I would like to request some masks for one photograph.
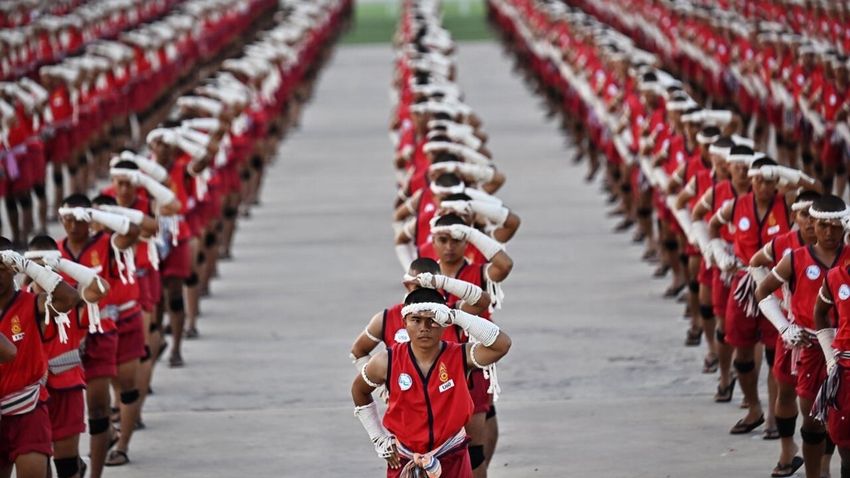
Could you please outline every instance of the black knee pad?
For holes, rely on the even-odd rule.
[[[140,358],[140,362],[143,363],[148,361],[151,357],[151,351],[149,346],[145,344],[144,351],[144,355]]]
[[[496,416],[496,409],[494,405],[491,405],[489,410],[486,413],[485,419],[489,420],[490,419]]]
[[[484,449],[483,445],[470,445],[468,448],[469,455],[470,457],[471,467],[473,470],[484,463],[485,459]]]
[[[622,174],[620,170],[619,169],[615,169],[611,174],[612,178],[616,181],[618,181],[622,178]]]
[[[31,194],[24,194],[18,198],[18,202],[22,208],[28,209],[32,207],[32,199],[30,195]]]
[[[628,182],[621,185],[621,192],[627,194],[631,192],[632,191],[632,187],[630,183],[629,184]]]
[[[840,470],[841,474],[841,478],[850,478],[850,463],[845,464],[843,463],[842,462]]]
[[[836,167],[836,174],[839,175],[843,175],[847,173],[847,167],[844,161],[840,161]]]
[[[233,207],[225,207],[223,213],[224,218],[227,219],[231,220],[236,218],[238,213],[238,209]]]
[[[185,307],[183,298],[181,293],[181,297],[173,298],[169,300],[169,310],[176,313],[183,312]]]
[[[775,359],[776,352],[775,348],[765,348],[765,360],[769,366],[773,366]]]
[[[264,163],[263,159],[259,156],[255,155],[256,156],[253,156],[250,163],[252,168],[253,168],[258,171],[262,170]]]
[[[636,213],[639,218],[643,218],[643,219],[651,217],[652,213],[652,209],[650,208],[645,208],[641,207],[636,210]]]
[[[76,165],[68,165],[67,169],[68,169],[69,174],[72,176],[76,175],[78,171],[78,166]]]
[[[824,450],[825,455],[833,455],[836,447],[835,443],[831,440],[831,437],[827,434],[826,438],[825,451]]]
[[[120,400],[122,404],[127,405],[133,404],[139,399],[140,395],[138,389],[134,389],[120,393]]]
[[[699,291],[699,282],[697,281],[689,281],[688,286],[688,290],[692,293],[697,294]]]
[[[715,335],[717,342],[721,344],[725,344],[725,332],[721,330],[716,330]]]
[[[689,262],[689,258],[687,254],[683,253],[682,252],[679,256],[679,260],[683,265],[687,266]]]
[[[45,198],[46,196],[46,188],[44,184],[36,184],[34,185],[33,186],[33,191],[37,198],[41,200]]]
[[[678,248],[678,242],[674,239],[667,239],[662,242],[662,244],[663,248],[667,251],[671,251],[669,252],[676,251]]]
[[[160,324],[155,322],[152,322],[149,326],[149,333],[154,333],[160,330]]]
[[[704,320],[710,320],[714,319],[713,307],[710,305],[699,305],[699,313],[700,317]]]
[[[58,478],[69,478],[75,475],[79,472],[79,456],[68,458],[55,458],[53,459]]]
[[[199,252],[197,255],[197,261],[198,265],[203,265],[206,261],[206,254],[203,252]]]
[[[99,418],[92,418],[88,419],[89,435],[95,435],[107,432],[110,425],[109,417],[103,417]]]
[[[801,428],[800,432],[801,434],[802,441],[807,444],[813,445],[817,445],[821,443],[826,439],[827,435],[825,431],[811,431]]]
[[[755,361],[740,362],[736,360],[733,363],[735,370],[740,374],[752,372],[755,368]]]
[[[251,174],[249,170],[245,169],[240,172],[240,178],[242,181],[246,181],[250,180]]]
[[[57,166],[58,171],[54,171],[52,175],[52,178],[54,185],[58,186],[62,186],[63,185],[64,177],[62,171]]]
[[[791,417],[775,417],[777,430],[780,437],[793,437],[795,430],[796,425],[797,415]]]
[[[204,246],[208,248],[215,246],[217,239],[216,235],[213,233],[209,232],[205,234],[204,239]]]
[[[810,164],[814,162],[814,157],[810,152],[806,151],[802,153],[801,157],[803,164],[807,164],[806,165]]]
[[[184,282],[185,286],[192,287],[198,285],[199,281],[199,279],[197,273],[193,272]]]

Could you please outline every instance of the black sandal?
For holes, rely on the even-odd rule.
[[[700,329],[691,330],[689,329],[686,334],[685,346],[691,347],[700,345],[701,341],[702,334],[702,330]]]
[[[714,401],[718,403],[726,403],[731,402],[736,383],[737,377],[732,377],[729,383],[726,387],[721,387],[719,384],[717,388],[717,393],[715,394]]]
[[[682,284],[678,286],[671,286],[666,289],[663,295],[663,298],[676,298],[685,288],[688,284]]]
[[[761,415],[755,422],[749,423],[744,422],[744,419],[739,420],[730,430],[730,434],[737,435],[747,434],[751,432],[760,426],[765,422],[764,415]]]
[[[115,449],[110,452],[103,466],[111,467],[127,465],[130,461],[128,456],[126,452],[119,450]]]
[[[776,440],[780,438],[779,434],[778,429],[774,428],[766,428],[764,429],[762,439],[765,440]]]
[[[712,374],[718,371],[719,365],[719,357],[714,357],[711,359],[705,357],[703,366],[702,373],[707,374]]]
[[[795,456],[790,463],[786,464],[777,463],[770,477],[779,478],[789,477],[795,474],[798,469],[803,466],[804,462],[803,458],[799,456]]]

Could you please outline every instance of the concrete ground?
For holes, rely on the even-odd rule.
[[[201,339],[186,343],[184,370],[159,369],[144,418],[148,428],[133,437],[130,466],[106,471],[109,477],[342,476],[381,476],[383,467],[353,412],[348,389],[355,372],[348,359],[349,346],[371,315],[402,298],[401,270],[393,253],[390,222],[394,185],[390,144],[386,136],[392,56],[388,46],[341,47],[322,77],[314,102],[307,107],[302,127],[284,142],[253,217],[241,222],[232,262],[223,264],[211,298],[202,302]],[[499,370],[504,393],[497,405],[501,436],[490,477],[766,477],[778,457],[778,444],[761,440],[760,435],[733,437],[726,432],[742,414],[735,405],[715,405],[711,399],[717,378],[700,374],[702,350],[685,348],[681,306],[659,298],[667,283],[650,279],[651,269],[639,261],[641,248],[630,245],[629,236],[612,234],[602,194],[582,181],[583,169],[571,165],[564,141],[494,43],[461,43],[459,50],[459,77],[470,105],[483,117],[497,164],[509,179],[498,195],[523,218],[522,228],[507,249],[517,265],[505,285],[506,301],[496,319],[513,338],[514,347]]]

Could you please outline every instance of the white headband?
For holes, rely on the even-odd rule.
[[[750,154],[730,154],[725,157],[728,162],[733,162],[744,163],[750,166],[755,160],[754,156]]]
[[[814,202],[810,200],[808,201],[799,201],[794,203],[791,207],[792,211],[797,212],[802,211],[800,210],[805,210],[811,207],[813,203]]]
[[[709,145],[717,141],[720,137],[719,135],[707,136],[703,135],[703,133],[699,132],[696,137],[698,143],[702,145]]]
[[[431,192],[436,195],[447,195],[463,193],[465,190],[465,185],[462,183],[457,185],[451,186],[441,186],[431,182],[430,187]]]
[[[410,314],[425,312],[434,312],[436,313],[442,311],[447,314],[451,311],[446,305],[438,303],[426,302],[422,303],[417,303],[404,306],[401,311],[402,318]]]
[[[809,211],[811,216],[816,219],[826,220],[830,220],[843,219],[850,216],[850,208],[845,206],[845,209],[841,211],[821,211],[817,210],[812,207]]]
[[[720,156],[728,160],[729,153],[731,152],[731,147],[727,147],[719,146],[713,144],[710,145],[708,150],[709,154],[716,155]]]

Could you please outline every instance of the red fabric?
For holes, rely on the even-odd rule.
[[[389,366],[387,386],[389,393],[388,407],[382,423],[407,448],[413,452],[424,453],[432,450],[458,433],[468,422],[473,410],[473,403],[466,385],[466,368],[465,344],[442,342],[442,349],[427,375],[422,374],[414,359],[409,343],[397,344],[389,349]]]
[[[841,371],[840,384],[836,400],[838,405],[838,409],[830,407],[828,411],[827,428],[830,438],[839,448],[850,448],[850,421],[850,369],[844,367]]]
[[[817,344],[810,347],[804,348],[801,352],[799,361],[797,365],[797,381],[796,392],[799,397],[814,401],[820,389],[827,377],[826,364],[824,355],[821,349]]]
[[[842,247],[838,252],[833,264],[824,266],[814,256],[812,246],[806,246],[794,250],[791,255],[793,274],[788,283],[791,293],[791,310],[795,323],[802,327],[810,329],[815,329],[813,313],[816,300],[826,274],[833,266],[850,264],[850,248]]]
[[[85,350],[82,358],[85,375],[87,382],[97,378],[109,377],[113,377],[117,376],[117,362],[118,336],[117,330],[105,333],[89,334],[86,339]]]
[[[46,326],[43,339],[45,354],[50,359],[79,348],[82,341],[88,333],[88,323],[75,308],[68,313],[72,325],[66,329],[68,340],[64,345],[58,338],[58,332],[56,324],[52,321]],[[57,375],[49,372],[47,385],[50,389],[55,390],[76,388],[86,384],[82,367],[79,366]]]
[[[737,199],[734,206],[731,224],[735,226],[734,241],[734,249],[737,256],[743,263],[748,264],[753,255],[766,244],[778,235],[786,232],[790,229],[788,209],[783,196],[778,194],[774,197],[766,215],[760,221],[757,215],[754,193],[750,192]]]
[[[781,383],[796,387],[797,383],[797,375],[792,373],[793,366],[792,349],[786,348],[781,336],[778,336],[775,345],[775,356],[772,371],[776,380]]]
[[[85,418],[85,405],[84,390],[78,387],[73,389],[59,390],[49,389],[50,397],[47,403],[52,432],[52,441],[56,442],[82,433],[86,431]]]
[[[51,424],[48,410],[46,404],[42,403],[29,413],[20,415],[4,416],[0,422],[0,468],[11,466],[19,456],[30,453],[38,453],[48,456],[52,455],[51,430]]]
[[[492,396],[487,391],[490,384],[490,380],[485,378],[482,370],[475,368],[469,373],[468,384],[469,390],[473,403],[473,414],[488,413],[492,406]]]
[[[114,279],[110,274],[112,270],[110,266],[112,254],[111,245],[111,234],[104,232],[98,232],[92,236],[80,252],[79,256],[75,256],[70,250],[67,238],[59,242],[58,246],[63,258],[70,260],[94,269],[98,274],[109,282],[111,287]],[[116,329],[113,320],[102,315],[101,318],[101,325],[105,333]],[[111,291],[104,300],[106,304],[110,304],[110,297],[113,293]],[[72,280],[68,283],[76,285]],[[83,320],[88,320],[87,317]]]
[[[472,470],[468,450],[465,445],[439,458],[443,477],[450,478],[472,478]],[[409,460],[403,458],[401,462],[401,467],[395,469],[387,467],[387,478],[400,478],[402,469]]]
[[[171,249],[170,253],[160,261],[160,277],[164,279],[170,278],[187,279],[191,274],[191,252],[188,241],[179,241],[177,246]]]
[[[144,357],[145,353],[145,341],[142,316],[140,312],[127,318],[118,321],[118,338],[116,358],[116,363],[119,365]]]
[[[41,333],[39,329],[38,320],[44,320],[37,310],[37,296],[21,289],[14,296],[0,317],[0,332],[17,347],[17,354],[14,360],[0,365],[0,398],[19,391],[43,379],[47,373],[47,357],[43,347]],[[47,398],[46,388],[42,387],[41,396],[42,401]],[[3,423],[5,416],[0,422]]]
[[[725,324],[726,342],[734,347],[746,347],[753,346],[760,342],[768,348],[774,348],[778,333],[774,326],[760,314],[755,318],[747,317],[741,307],[735,299],[733,293],[728,297],[725,318]],[[731,292],[735,290],[745,272],[738,272],[730,285]]]

